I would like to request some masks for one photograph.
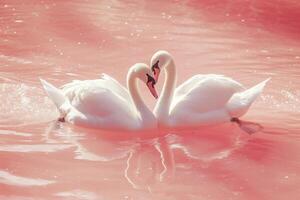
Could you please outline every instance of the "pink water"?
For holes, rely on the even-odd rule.
[[[227,199],[240,200],[262,199],[267,200],[300,199],[300,42],[300,3],[295,0],[275,0],[257,1],[253,0],[199,1],[193,0],[181,1],[97,0],[73,1],[35,0],[20,1],[14,0],[1,0],[0,5],[0,193],[0,200],[33,199],[106,199],[213,200]],[[137,62],[149,62],[153,52],[163,48],[173,54],[178,69],[180,82],[197,73],[213,73],[229,75],[249,87],[267,78],[272,77],[261,98],[257,100],[244,119],[261,123],[265,127],[263,131],[250,136],[242,132],[232,124],[186,131],[162,132],[160,136],[142,133],[131,134],[90,130],[54,122],[58,115],[52,102],[47,98],[38,80],[39,76],[58,86],[75,79],[95,79],[104,71],[124,83],[128,67]],[[143,96],[152,109],[155,102],[149,93],[145,91]]]

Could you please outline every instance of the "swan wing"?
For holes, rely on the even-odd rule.
[[[201,113],[223,108],[231,97],[235,93],[242,90],[243,86],[239,83],[228,77],[221,75],[210,74],[206,75],[197,75],[188,80],[181,85],[175,90],[175,94],[171,106],[171,113],[183,110],[189,110],[193,112]]]
[[[196,84],[200,81],[204,79],[207,76],[205,75],[198,74],[196,75],[195,75],[190,78],[184,82],[175,89],[174,95],[177,96],[183,95],[190,91],[195,85]],[[222,75],[214,75],[217,76],[224,76]]]
[[[93,128],[110,129],[110,130],[119,129],[123,130],[128,129],[129,130],[139,128],[140,124],[139,117],[130,102],[129,102],[117,94],[113,91],[105,87],[105,85],[99,84],[95,84],[91,81],[83,84],[78,87],[73,88],[72,93],[73,97],[71,101],[71,105],[76,109],[73,110],[79,111],[70,113],[67,117],[67,121],[82,126]]]
[[[92,86],[96,85],[100,88],[106,88],[113,92],[117,95],[125,100],[130,101],[130,98],[128,90],[117,81],[110,76],[106,74],[102,73],[100,79],[90,80],[82,80],[84,81],[78,80],[74,80],[70,83],[68,83],[62,86],[62,89],[67,97],[72,100],[75,96],[74,90],[75,91],[79,88],[83,87]]]
[[[117,112],[129,113],[132,112],[132,102],[128,99],[129,97],[128,91],[120,87],[116,89],[116,83],[110,79],[103,78],[101,79],[89,80],[79,81],[77,80],[67,84],[62,87],[63,92],[69,100],[71,104],[81,112],[91,115],[103,116]]]
[[[86,113],[90,115],[100,116],[104,117],[110,115],[118,114],[119,115],[131,115],[132,111],[131,107],[131,103],[121,97],[113,91],[104,87],[95,86],[91,85],[87,85],[76,89],[75,93],[75,97],[71,102],[73,106],[83,113]]]
[[[106,80],[108,85],[109,85],[110,89],[112,90],[119,95],[125,99],[129,100],[130,98],[128,90],[121,84],[116,80],[110,76],[104,73],[101,74],[101,79]]]

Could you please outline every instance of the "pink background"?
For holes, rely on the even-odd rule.
[[[245,200],[263,199],[267,200],[300,199],[300,136],[300,89],[300,3],[296,0],[270,0],[262,1],[248,0],[201,1],[191,0],[184,1],[104,0],[61,1],[47,0],[1,0],[0,6],[0,199],[107,199],[218,200],[222,199]],[[258,122],[265,127],[263,131],[251,136],[244,133],[232,124],[186,131],[163,132],[161,136],[147,136],[143,133],[132,134],[83,129],[66,124],[58,124],[54,122],[58,114],[43,90],[37,78],[41,77],[58,86],[75,79],[96,79],[104,71],[124,84],[128,68],[136,62],[149,62],[153,53],[160,49],[168,50],[174,57],[179,75],[179,84],[196,73],[208,73],[225,74],[249,87],[267,78],[272,77],[261,98],[257,100],[243,119]],[[152,109],[155,102],[147,90],[143,90],[145,99]],[[162,75],[158,87],[159,91],[164,79]]]

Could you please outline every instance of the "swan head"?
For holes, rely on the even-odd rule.
[[[162,69],[167,66],[172,61],[172,57],[169,52],[162,50],[158,50],[152,57],[150,63],[151,69],[154,75],[154,77],[155,81],[159,81],[158,80],[161,70]]]
[[[143,63],[137,63],[132,67],[137,77],[138,78],[147,85],[148,88],[152,95],[156,98],[158,98],[158,95],[156,90],[155,87],[156,82],[153,76],[153,73],[149,66]]]

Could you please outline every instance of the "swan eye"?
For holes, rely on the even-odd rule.
[[[147,84],[152,83],[152,86],[154,86],[156,82],[154,78],[148,74],[146,74],[147,76]]]
[[[156,72],[155,68],[156,69],[159,69],[158,63],[159,65],[159,60],[154,64],[152,65],[151,69],[155,74]]]

